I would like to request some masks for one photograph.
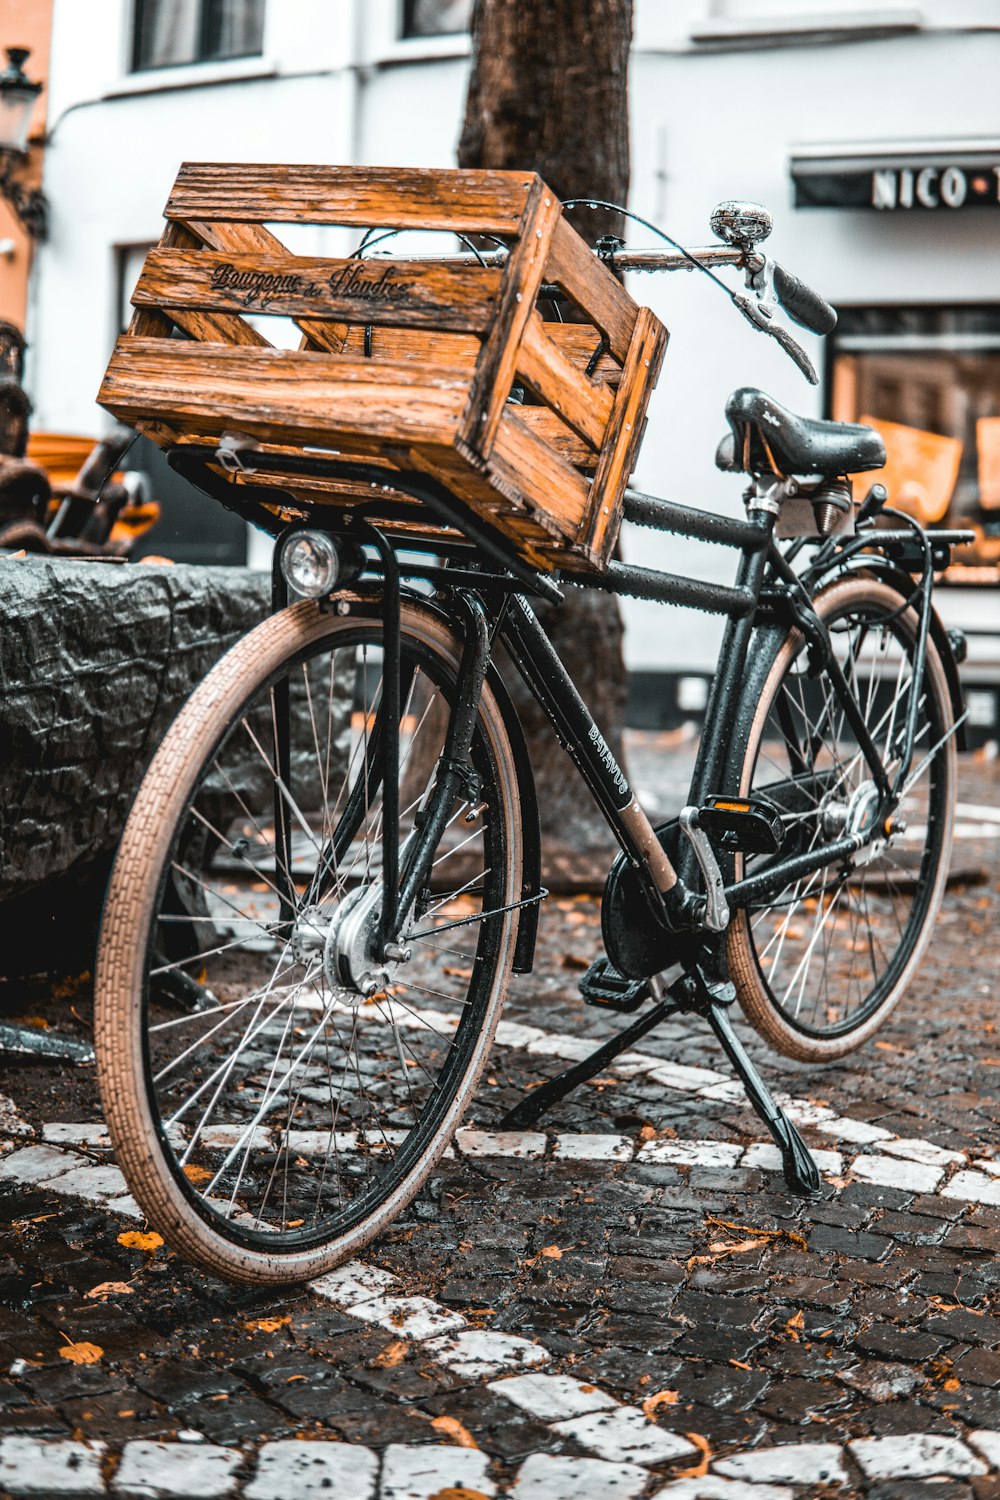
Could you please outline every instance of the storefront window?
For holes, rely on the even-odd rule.
[[[265,0],[136,0],[134,30],[133,71],[206,61],[258,55],[262,52]]]
[[[402,36],[405,38],[454,34],[468,30],[471,20],[472,0],[404,0],[402,14]]]
[[[958,552],[948,579],[957,582],[1000,582],[1000,307],[953,309],[851,309],[842,311],[833,343],[832,414],[835,419],[868,422],[882,430],[888,455],[885,477],[891,502],[931,526],[970,528],[976,532],[975,544]]]

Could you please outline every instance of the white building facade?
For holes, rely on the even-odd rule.
[[[726,397],[736,385],[758,385],[802,415],[872,416],[954,440],[947,523],[971,515],[981,532],[978,582],[994,583],[1000,551],[1000,445],[1000,272],[1000,0],[885,0],[877,7],[848,0],[636,0],[631,76],[632,208],[690,246],[708,242],[710,209],[723,197],[756,198],[774,212],[773,254],[843,310],[841,330],[826,342],[801,334],[821,373],[820,387],[810,388],[774,342],[757,335],[703,276],[634,277],[630,289],[668,324],[671,339],[634,483],[657,494],[736,514],[741,482],[713,468]],[[144,251],[161,233],[163,206],[181,160],[320,162],[431,166],[453,165],[468,75],[467,3],[463,0],[55,0],[45,185],[52,211],[52,232],[36,263],[28,330],[35,426],[52,431],[99,433],[107,423],[94,399]],[[626,605],[628,661],[636,673],[698,674],[714,660],[715,622],[630,601]],[[245,545],[237,523],[205,500],[179,511],[152,545],[181,559],[242,560]],[[650,565],[728,580],[731,554],[644,531],[624,539],[625,554]],[[955,590],[948,608],[1000,628],[1000,592]]]

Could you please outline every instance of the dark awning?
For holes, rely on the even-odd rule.
[[[836,207],[890,212],[915,210],[949,212],[964,208],[1000,208],[1000,143],[967,144],[958,142],[951,149],[935,145],[883,151],[876,148],[858,153],[809,151],[793,154],[791,165],[796,207]]]

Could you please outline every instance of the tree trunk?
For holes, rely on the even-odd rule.
[[[473,64],[458,158],[460,166],[537,171],[562,200],[580,197],[624,204],[629,180],[627,69],[632,27],[632,0],[475,0],[472,24]],[[526,731],[538,788],[548,884],[590,884],[603,877],[614,841],[578,776],[572,773],[544,715],[513,673],[507,675]],[[622,649],[623,627],[616,598],[601,592],[568,588],[564,605],[539,609],[543,623],[620,764],[627,687]],[[621,232],[621,216],[581,206],[568,211],[572,223],[590,244],[605,234]]]

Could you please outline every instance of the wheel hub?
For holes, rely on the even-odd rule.
[[[381,882],[377,881],[350,892],[335,908],[309,907],[299,915],[291,941],[292,948],[299,960],[308,963],[321,952],[323,974],[334,1003],[353,1009],[389,985],[410,957],[410,951],[398,944],[389,944],[387,953],[380,958],[382,894]]]

